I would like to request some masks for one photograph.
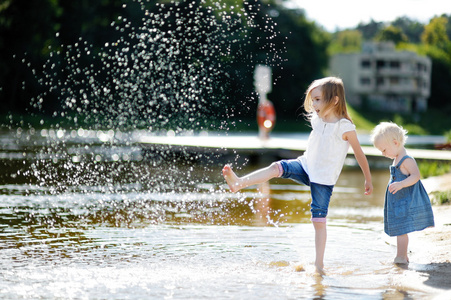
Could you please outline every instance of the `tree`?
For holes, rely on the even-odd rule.
[[[360,52],[362,45],[362,33],[357,30],[345,30],[336,33],[333,41],[330,46],[330,54],[339,53]]]
[[[408,40],[408,42],[413,43],[420,43],[421,41],[421,35],[424,30],[424,24],[421,23],[417,21],[412,20],[405,16],[403,17],[399,17],[390,24],[400,29],[406,36]]]
[[[449,39],[451,40],[451,14],[449,15],[443,14],[442,17],[446,18],[448,20],[446,26],[446,31]]]
[[[50,51],[51,46],[55,44],[55,33],[59,28],[55,21],[60,12],[57,6],[57,2],[52,0],[33,1],[23,0],[12,0],[10,1],[4,1],[0,7],[0,99],[3,99],[2,104],[2,111],[11,111],[18,112],[29,106],[29,102],[33,95],[31,90],[36,89],[34,76],[27,65],[39,66],[43,64],[46,56]]]
[[[423,33],[421,37],[422,42],[429,45],[435,46],[443,50],[449,49],[450,45],[450,40],[447,34],[446,29],[448,21],[447,17],[436,17],[430,20],[430,24],[426,25]]]
[[[449,84],[451,81],[451,59],[450,54],[443,50],[437,47],[429,45],[425,45],[423,50],[426,55],[431,58],[432,62],[431,83],[431,95],[429,101],[429,106],[447,112],[451,112],[451,89],[449,88]]]
[[[372,40],[377,34],[384,26],[384,22],[377,22],[373,20],[372,20],[367,24],[360,23],[357,27],[356,29],[362,32],[363,38],[365,40]]]
[[[78,111],[95,113],[94,124],[106,120],[108,112],[123,120],[130,120],[128,112],[137,112],[135,116],[147,120],[159,114],[160,110],[185,109],[186,113],[178,113],[189,119],[192,108],[215,102],[220,113],[229,107],[247,114],[254,111],[251,102],[256,100],[253,84],[253,71],[256,64],[263,63],[273,67],[274,88],[270,96],[280,114],[295,118],[295,112],[300,106],[305,89],[312,80],[323,76],[328,60],[326,49],[330,40],[330,35],[306,19],[302,10],[291,10],[274,0],[251,0],[247,1],[221,0],[185,0],[177,1],[155,0],[88,0],[72,1],[43,0],[39,1],[9,0],[0,4],[0,98],[7,101],[3,111],[26,113],[35,108],[59,116],[67,116],[65,109],[76,115]],[[180,103],[169,102],[175,97],[180,98]],[[158,107],[148,103],[165,102]],[[145,24],[152,18],[153,23]]]
[[[386,42],[390,41],[396,44],[398,44],[402,42],[407,42],[407,36],[403,33],[401,29],[392,25],[389,25],[381,30],[377,35],[375,38],[376,41],[382,42]]]
[[[273,76],[275,80],[273,91],[269,96],[274,103],[278,116],[294,119],[302,113],[302,100],[305,90],[312,80],[317,79],[323,76],[328,66],[328,58],[327,49],[330,42],[330,34],[324,31],[313,23],[307,20],[302,10],[298,10],[288,9],[282,6],[274,5],[271,9],[276,9],[278,13],[276,17],[273,17],[276,24],[278,33],[272,43],[285,46],[285,52],[281,54],[283,59],[279,65],[273,67]]]

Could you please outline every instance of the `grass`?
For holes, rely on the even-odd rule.
[[[449,111],[444,111],[436,109],[429,109],[425,113],[405,114],[373,111],[369,110],[357,109],[349,107],[349,111],[358,129],[370,130],[380,122],[385,121],[391,121],[401,126],[407,130],[409,135],[444,135],[451,137],[451,118],[449,118]]]
[[[445,191],[435,192],[431,193],[432,202],[436,204],[442,205],[445,204],[450,204],[451,202],[451,190],[449,190]]]
[[[419,160],[418,165],[420,172],[422,178],[424,178],[443,175],[451,171],[451,166],[450,162],[425,161],[420,161]]]
[[[348,105],[348,112],[350,115],[353,121],[356,126],[357,130],[361,131],[370,132],[378,123],[377,121],[373,120],[371,120],[365,117],[358,111],[352,107]]]

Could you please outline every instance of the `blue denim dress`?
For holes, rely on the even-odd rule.
[[[390,193],[387,186],[384,209],[384,232],[390,236],[397,236],[409,233],[415,231],[419,231],[429,227],[434,226],[434,219],[430,199],[420,180],[418,182],[411,186],[402,189],[394,194]],[[390,176],[389,185],[394,182],[401,181],[408,177],[401,172],[400,167],[403,161],[411,156],[404,156],[396,166],[390,166]]]

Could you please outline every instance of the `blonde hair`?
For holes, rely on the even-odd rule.
[[[372,131],[371,140],[373,144],[379,139],[384,138],[387,142],[391,142],[395,140],[404,146],[407,139],[407,131],[400,126],[392,122],[382,122],[376,126]]]
[[[352,122],[352,120],[348,113],[346,105],[345,92],[343,81],[337,77],[326,77],[321,79],[316,80],[311,83],[306,92],[306,96],[304,102],[304,109],[308,114],[308,118],[311,118],[314,112],[313,104],[313,100],[311,96],[313,89],[320,87],[322,92],[322,98],[326,105],[325,110],[333,109],[335,113],[341,118],[345,118]],[[335,101],[334,101],[337,96],[338,98],[338,102],[335,106]]]

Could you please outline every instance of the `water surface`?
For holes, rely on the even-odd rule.
[[[397,285],[398,276],[421,276],[414,264],[405,270],[391,264],[395,251],[394,241],[383,235],[383,196],[388,176],[387,170],[373,170],[374,195],[363,196],[363,177],[359,169],[346,167],[335,187],[328,220],[328,238],[325,262],[327,271],[326,276],[318,276],[313,268],[314,254],[314,231],[310,221],[308,188],[285,180],[273,180],[269,184],[250,188],[236,194],[229,193],[221,176],[222,162],[200,163],[164,155],[146,154],[133,140],[133,133],[77,131],[45,131],[21,133],[18,138],[17,132],[2,132],[1,139],[0,162],[2,170],[0,190],[0,297],[8,299],[83,299],[203,298],[240,299],[349,299],[422,298],[428,292]],[[262,166],[250,164],[237,172],[244,173]]]

